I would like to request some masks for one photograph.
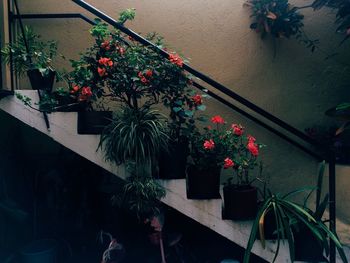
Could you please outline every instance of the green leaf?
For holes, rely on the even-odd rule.
[[[196,110],[205,111],[206,110],[206,106],[202,104],[203,105],[200,105],[196,107],[198,109]]]

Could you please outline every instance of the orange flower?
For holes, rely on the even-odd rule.
[[[204,144],[203,145],[206,150],[210,150],[214,148],[215,146],[215,144],[213,140],[211,139],[209,140],[205,140]]]
[[[169,54],[169,58],[170,62],[180,67],[182,67],[184,63],[180,56],[176,54]]]
[[[145,71],[147,72],[144,74],[148,77],[152,77],[153,73],[153,71],[149,69]]]
[[[97,68],[99,76],[102,77],[106,76],[107,75],[106,70],[107,69],[103,68],[98,67],[98,70]]]
[[[220,124],[224,124],[225,122],[224,120],[221,116],[217,115],[211,118],[211,120],[212,123]]]
[[[99,61],[98,61],[100,65],[108,66],[112,67],[110,66],[113,66],[113,61],[109,58],[100,58]]]

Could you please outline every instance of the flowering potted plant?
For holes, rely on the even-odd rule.
[[[1,51],[1,55],[4,59],[5,63],[9,64],[12,62],[14,71],[20,76],[26,73],[29,78],[32,88],[51,92],[53,85],[56,73],[52,64],[53,59],[57,54],[57,43],[54,41],[45,42],[41,40],[41,36],[37,35],[31,27],[24,27],[24,35],[19,36],[17,41],[6,45]]]
[[[220,198],[220,178],[221,168],[228,162],[224,160],[228,155],[228,148],[229,142],[224,129],[225,120],[220,116],[215,116],[211,118],[211,122],[216,125],[215,129],[210,126],[205,128],[203,133],[196,132],[191,138],[190,147],[190,158],[191,162],[188,167],[186,180],[187,184],[187,198],[192,199],[205,199]]]
[[[237,219],[241,220],[248,219],[255,217],[257,210],[257,188],[251,185],[252,183],[257,177],[251,178],[251,174],[258,165],[258,161],[259,149],[263,146],[257,143],[255,138],[250,135],[245,135],[244,127],[238,124],[232,124],[231,129],[226,132],[227,139],[232,146],[228,156],[225,160],[224,169],[232,169],[233,176],[229,178],[223,189],[224,197],[224,209],[223,214],[226,219]]]

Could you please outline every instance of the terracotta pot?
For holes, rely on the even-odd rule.
[[[161,153],[159,160],[159,179],[185,179],[186,175],[187,157],[189,152],[188,141],[184,142],[175,142],[169,144],[169,152],[165,152]]]
[[[229,185],[224,187],[223,191],[224,195],[224,219],[243,220],[247,220],[255,218],[257,211],[257,189],[252,186],[243,186]]]
[[[44,90],[50,93],[51,93],[53,86],[54,81],[56,73],[55,71],[49,70],[48,74],[42,75],[42,73],[37,69],[32,69],[27,71],[27,75],[30,81],[33,90]]]
[[[186,183],[187,187],[187,199],[216,199],[220,198],[220,176],[221,168],[219,167],[204,170],[200,170],[194,166],[190,165],[187,169]]]
[[[101,134],[106,126],[110,123],[113,116],[111,111],[81,111],[83,112],[78,112],[78,134]]]

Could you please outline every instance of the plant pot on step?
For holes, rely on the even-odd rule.
[[[169,151],[161,153],[159,160],[159,179],[185,179],[186,175],[187,157],[189,152],[188,141],[181,141],[179,142],[173,142],[169,144]]]
[[[56,263],[57,261],[57,244],[55,240],[47,239],[43,239],[41,240],[37,240],[33,242],[27,246],[20,252],[21,262],[24,263]]]
[[[248,185],[241,186],[233,185],[228,185],[223,188],[224,200],[224,208],[223,217],[224,219],[241,220],[247,220],[255,218],[257,211],[257,190],[255,187]]]
[[[295,250],[295,261],[318,262],[329,262],[324,258],[323,253],[323,247],[319,242],[312,232],[305,226],[300,226],[299,229],[293,229],[293,233]]]
[[[27,75],[30,81],[33,90],[44,90],[48,92],[49,93],[51,93],[56,73],[56,72],[52,70],[48,70],[47,73],[43,73],[43,74],[38,70],[40,69],[32,69],[27,71]]]
[[[78,134],[101,134],[106,126],[111,122],[113,115],[114,114],[110,111],[80,111],[82,112],[78,112]]]
[[[187,199],[217,199],[221,198],[220,193],[220,178],[221,168],[217,167],[204,170],[201,170],[191,164],[187,169],[186,177],[186,181]]]

